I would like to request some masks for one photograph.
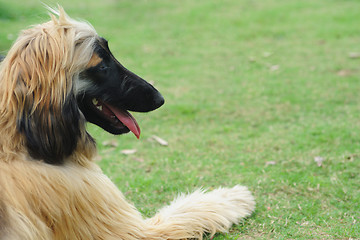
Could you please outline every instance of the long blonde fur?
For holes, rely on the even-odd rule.
[[[0,239],[11,240],[40,240],[121,239],[125,240],[154,239],[183,239],[196,238],[201,239],[206,231],[212,236],[217,232],[226,232],[232,224],[251,214],[255,206],[254,199],[246,187],[220,188],[210,192],[199,190],[187,195],[181,195],[168,206],[160,210],[153,218],[144,219],[134,206],[128,202],[117,188],[93,161],[96,152],[94,143],[85,129],[85,124],[81,124],[81,135],[73,152],[62,165],[53,165],[32,159],[27,150],[24,137],[19,128],[19,116],[27,115],[31,116],[39,112],[46,115],[41,119],[45,126],[54,120],[45,114],[50,110],[61,116],[61,107],[74,90],[80,72],[85,69],[93,54],[93,43],[99,38],[94,29],[87,23],[76,21],[68,17],[60,6],[58,11],[52,10],[57,17],[53,15],[51,21],[23,31],[10,50],[0,67],[0,221]]]

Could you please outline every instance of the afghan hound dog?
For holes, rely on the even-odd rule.
[[[211,237],[217,232],[226,232],[232,224],[238,223],[240,219],[250,215],[255,206],[254,199],[246,187],[219,188],[212,191],[197,190],[192,193],[179,195],[171,204],[163,208],[152,218],[144,218],[94,162],[96,152],[95,141],[85,129],[86,122],[90,122],[113,134],[123,134],[131,131],[138,138],[141,130],[135,119],[128,111],[147,112],[157,109],[164,103],[163,97],[152,85],[128,70],[118,62],[110,51],[106,40],[98,35],[90,24],[72,19],[60,8],[50,10],[51,21],[23,30],[1,63],[0,72],[0,239],[13,240],[88,240],[92,239],[101,240],[120,239],[127,240],[202,239],[205,232]]]

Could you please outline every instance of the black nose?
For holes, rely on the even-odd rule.
[[[142,84],[137,86],[133,88],[129,91],[123,96],[125,101],[123,105],[126,110],[137,112],[149,112],[154,110],[158,108],[163,105],[165,101],[164,100],[163,96],[154,87],[148,83],[142,80]]]
[[[165,101],[162,95],[158,92],[157,93],[153,100],[154,104],[154,110],[160,107],[164,104]]]

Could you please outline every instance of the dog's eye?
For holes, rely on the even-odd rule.
[[[107,70],[109,67],[107,65],[103,64],[102,63],[99,67],[99,70],[102,71]]]

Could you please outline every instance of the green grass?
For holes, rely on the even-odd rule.
[[[360,52],[360,2],[356,0],[277,0],[173,1],[157,0],[121,1],[105,0],[59,1],[72,17],[85,19],[92,23],[100,35],[108,38],[114,54],[127,67],[154,84],[164,95],[167,104],[153,113],[135,115],[142,129],[142,136],[139,142],[133,135],[111,136],[95,126],[89,126],[89,130],[97,140],[101,157],[99,163],[106,174],[112,178],[130,201],[134,202],[144,215],[149,216],[179,193],[201,187],[211,188],[240,184],[248,186],[256,197],[257,209],[252,216],[230,230],[230,234],[218,234],[214,239],[336,239],[360,238],[360,101],[359,94],[360,58],[349,58],[350,52]],[[6,52],[19,31],[29,25],[49,19],[40,2],[35,0],[11,1],[0,0],[0,52]],[[167,148],[148,140],[153,135],[159,136],[170,142]],[[122,149],[138,149],[135,154],[126,156],[121,154]],[[325,161],[318,167],[313,158],[321,156]],[[109,146],[106,141],[116,142],[116,147]]]

